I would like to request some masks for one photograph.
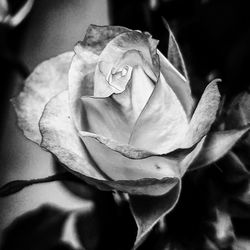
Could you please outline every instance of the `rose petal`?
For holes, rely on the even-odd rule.
[[[100,169],[105,172],[107,176],[114,180],[134,180],[146,178],[154,178],[159,180],[165,177],[178,178],[179,176],[179,171],[178,162],[173,159],[169,159],[162,157],[158,156],[154,156],[142,159],[130,159],[124,156],[119,153],[114,151],[90,137],[81,137],[88,150],[90,154]]]
[[[143,57],[142,64],[148,66],[143,70],[154,78],[157,78],[159,71],[159,65],[157,60],[158,56],[156,54],[152,55],[151,52],[155,50],[150,47],[153,44],[149,42],[150,38],[146,35],[140,32],[136,31],[130,31],[121,34],[117,36],[107,44],[107,45],[100,55],[98,65],[95,72],[95,80],[94,95],[100,97],[105,97],[112,94],[117,92],[107,83],[106,77],[113,71],[117,71],[118,69],[117,67],[122,64],[122,58],[127,51],[139,51],[141,57]],[[152,71],[155,76],[152,76]]]
[[[130,119],[134,124],[144,108],[150,97],[154,89],[154,84],[151,80],[145,73],[142,67],[138,66],[134,66],[133,69],[132,76],[126,90],[123,93],[119,94],[114,94],[113,97],[118,103],[121,109],[125,116],[129,117],[129,121]]]
[[[199,168],[205,166],[206,166],[218,160],[224,156],[235,144],[243,135],[249,131],[250,127],[250,126],[248,126],[241,129],[222,131],[215,132],[208,135],[203,147],[200,153],[190,167],[190,170]]]
[[[188,125],[186,115],[181,104],[180,103],[175,94],[169,86],[165,81],[161,74],[159,80],[149,100],[137,121],[132,132],[129,143],[135,147],[154,152],[158,154],[164,154],[174,150],[178,148],[177,144],[183,137]]]
[[[83,41],[78,43],[74,48],[75,54],[74,58],[73,58],[69,73],[69,79],[70,103],[72,111],[72,115],[75,121],[77,127],[80,127],[81,110],[81,106],[79,98],[83,96],[93,95],[93,85],[94,73],[99,56],[108,43],[115,37],[120,33],[129,31],[129,29],[123,27],[115,26],[104,26],[90,25],[87,30]]]
[[[220,94],[218,89],[217,82],[221,80],[217,79],[213,81],[206,87],[206,88],[196,108],[189,124],[189,127],[185,137],[183,138],[183,142],[180,144],[184,147],[189,147],[198,141],[206,135],[210,129],[216,117],[217,112],[220,102]]]
[[[189,153],[191,154],[189,154],[182,160],[180,164],[180,168],[181,176],[183,176],[192,163],[198,156],[202,150],[206,137],[205,137],[200,140],[202,141],[198,141],[200,142],[195,146],[194,150]]]
[[[129,85],[125,91],[120,94],[115,94],[110,97],[105,98],[87,97],[81,97],[82,104],[81,113],[77,114],[82,118],[81,123],[79,130],[95,133],[120,142],[121,143],[128,143],[131,132],[135,122],[140,114],[153,90],[153,84],[140,67],[135,67],[133,70]],[[144,88],[144,95],[142,95],[140,89]]]
[[[41,140],[41,136],[38,125],[41,116],[44,108],[47,102],[55,95],[67,88],[68,80],[67,81],[69,67],[73,56],[73,52],[67,52],[58,56],[45,61],[36,67],[32,74],[28,77],[25,83],[23,91],[16,97],[11,100],[15,108],[17,115],[18,121],[18,125],[23,131],[25,136],[29,139],[40,145]]]
[[[191,90],[188,82],[169,61],[169,60],[165,58],[163,54],[159,51],[158,52],[160,63],[160,69],[167,83],[171,87],[181,103],[188,117],[190,116],[193,110],[194,105],[194,101],[192,97]]]
[[[114,63],[109,63],[101,61],[96,69],[95,77],[96,89],[98,88],[98,93],[94,96],[103,97],[107,97],[115,93],[120,93],[125,90],[128,81],[122,81],[122,85],[114,84],[115,82],[111,80],[114,79],[117,74],[125,71],[125,74],[118,79],[125,79],[128,74],[126,68],[133,68],[137,66],[141,66],[144,72],[152,81],[157,82],[157,77],[153,72],[151,66],[144,58],[142,52],[135,50],[128,50],[122,54],[119,60]],[[143,88],[142,90],[139,92],[143,92]]]
[[[180,181],[174,188],[164,195],[159,197],[134,196],[130,196],[130,202],[132,213],[135,219],[137,226],[138,230],[136,240],[133,249],[137,249],[146,237],[150,231],[158,221],[166,215],[173,209],[177,202],[179,198],[181,187]]]
[[[110,41],[118,35],[122,33],[130,31],[130,30],[124,27],[118,26],[100,26],[91,24],[88,28],[85,35],[83,42],[83,46],[87,49],[90,50],[97,55],[100,55],[103,50]]]
[[[171,159],[180,160],[184,159],[187,155],[188,154],[192,152],[197,145],[192,146],[194,147],[188,148],[182,149],[182,148],[175,150],[166,154],[156,154],[153,152],[133,147],[132,145],[126,144],[122,144],[116,141],[106,137],[92,133],[83,131],[80,131],[79,133],[81,137],[88,137],[92,138],[96,140],[100,143],[103,144],[112,150],[118,152],[124,156],[131,159],[143,159],[152,156],[160,156]]]
[[[90,159],[76,131],[70,119],[69,114],[69,110],[67,98],[68,93],[69,92],[65,91],[55,97],[47,104],[45,108],[39,124],[40,129],[42,136],[42,141],[41,146],[53,152],[56,156],[60,155],[62,163],[63,163],[67,166],[73,165],[80,169],[83,174],[87,176],[103,180],[105,179],[95,166],[95,165]],[[73,157],[69,158],[62,154],[62,147],[64,151],[69,151]],[[62,105],[63,102],[66,103]]]
[[[75,52],[69,71],[68,79],[69,95],[70,103],[71,115],[75,122],[76,127],[79,128],[81,127],[81,119],[83,111],[82,110],[81,96],[92,96],[94,91],[94,85],[93,81],[94,71],[98,60],[98,56],[91,51],[82,46],[79,42],[74,48]]]
[[[41,145],[52,153],[64,164],[67,169],[84,180],[92,185],[94,185],[102,190],[118,190],[132,194],[149,195],[161,195],[167,192],[179,181],[178,174],[172,172],[174,170],[168,170],[169,174],[163,176],[166,178],[157,179],[153,178],[153,175],[149,173],[150,178],[140,178],[136,179],[134,178],[127,180],[116,180],[118,181],[107,180],[107,176],[101,172],[90,157],[75,129],[69,115],[68,92],[64,91],[55,97],[47,104],[40,122],[40,129],[42,134],[43,140]],[[111,158],[109,162],[115,164],[117,172],[122,171],[123,166],[119,167],[120,161]],[[131,166],[131,171],[135,168],[135,172],[140,172],[140,169],[135,166]],[[97,154],[105,157],[100,150]]]
[[[179,174],[182,176],[195,158],[196,158],[200,151],[204,142],[205,137],[198,143],[191,148],[185,149],[178,149],[167,154],[160,155],[152,152],[136,148],[130,145],[120,144],[113,140],[91,133],[80,131],[79,135],[85,143],[90,153],[102,171],[106,173],[111,178],[115,180],[118,179],[128,179],[152,178],[161,179],[167,177],[174,177],[178,178]],[[117,162],[119,162],[119,166],[117,166]]]

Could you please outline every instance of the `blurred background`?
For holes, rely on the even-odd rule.
[[[224,80],[220,86],[221,92],[227,96],[226,103],[242,90],[249,91],[249,76],[248,78],[250,55],[250,20],[248,1],[240,0],[111,0],[33,0],[0,0],[0,126],[0,186],[15,179],[29,179],[49,176],[54,171],[53,160],[47,152],[42,151],[39,147],[25,139],[21,132],[17,127],[15,115],[9,100],[19,92],[24,80],[38,63],[63,52],[72,50],[77,41],[82,40],[89,24],[105,25],[110,24],[119,25],[150,32],[155,38],[160,40],[159,48],[163,53],[167,54],[168,34],[162,18],[167,20],[177,39],[184,57],[189,75],[194,96],[199,97],[207,83],[214,78],[218,77]],[[91,201],[82,199],[75,195],[59,182],[54,182],[29,187],[19,193],[0,199],[0,239],[3,230],[17,217],[46,203],[52,204],[67,211],[79,209],[88,211],[92,205]]]

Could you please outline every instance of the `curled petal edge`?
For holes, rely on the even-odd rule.
[[[180,148],[165,154],[157,154],[153,152],[137,148],[132,146],[133,145],[125,144],[120,144],[116,141],[103,136],[92,133],[91,132],[79,131],[80,136],[83,137],[88,137],[93,139],[106,146],[112,150],[119,153],[124,156],[130,159],[136,159],[134,160],[144,159],[153,156],[161,156],[170,159],[177,159],[177,158],[181,160],[195,148],[198,143],[198,142],[192,146],[188,148]]]
[[[41,116],[44,108],[48,101],[54,96],[67,88],[67,73],[69,69],[71,61],[73,57],[74,53],[70,51],[49,59],[39,64],[25,81],[22,91],[15,97],[11,99],[13,105],[17,116],[17,122],[20,129],[22,130],[25,137],[39,145],[41,142],[41,136],[38,125]]]
[[[143,242],[146,238],[154,226],[169,213],[170,213],[178,202],[181,190],[181,180],[167,193],[159,197],[132,196],[130,196],[130,207],[137,226],[137,234],[133,249],[134,250],[138,248]]]

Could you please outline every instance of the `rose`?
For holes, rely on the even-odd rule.
[[[170,30],[168,60],[157,49],[158,41],[152,38],[150,34],[115,26],[107,26],[103,27],[92,25],[87,30],[84,40],[76,45],[74,51],[62,54],[39,65],[26,81],[24,89],[13,101],[17,113],[19,125],[27,137],[55,155],[63,163],[67,169],[89,183],[103,190],[118,190],[129,194],[132,211],[138,226],[137,244],[157,221],[173,208],[179,196],[182,177],[190,165],[192,169],[207,165],[223,156],[248,129],[208,133],[216,117],[220,97],[215,80],[208,85],[195,109],[190,87],[182,57],[173,35]]]

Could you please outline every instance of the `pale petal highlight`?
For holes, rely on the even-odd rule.
[[[68,72],[73,55],[73,52],[67,52],[58,56],[45,61],[36,67],[32,74],[29,76],[25,82],[23,90],[19,94],[19,95],[11,100],[15,108],[16,114],[17,112],[18,125],[23,131],[25,136],[29,139],[40,145],[41,140],[41,136],[38,125],[40,119],[44,108],[48,101],[54,96],[67,88],[68,82]]]

